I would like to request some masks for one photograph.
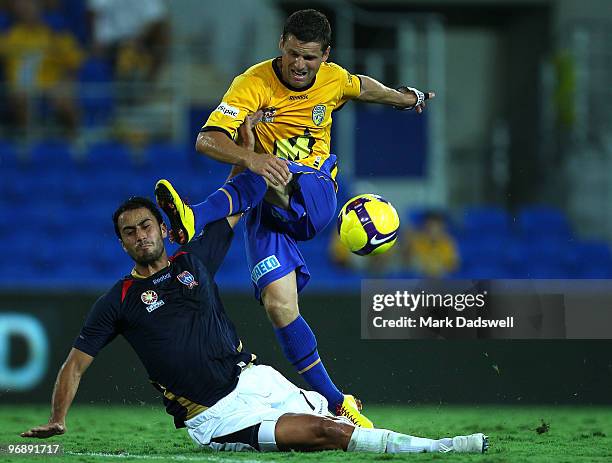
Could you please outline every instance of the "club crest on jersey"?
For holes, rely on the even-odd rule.
[[[263,111],[262,122],[269,123],[274,122],[274,121],[276,114],[276,108],[272,107],[268,108],[263,108],[262,111]]]
[[[324,105],[315,105],[312,111],[312,119],[315,124],[315,125],[319,126],[323,123],[325,116],[326,110],[326,106]]]
[[[158,300],[158,296],[156,292],[152,290],[147,290],[141,294],[141,298],[142,302],[146,305],[146,310],[150,313],[156,309],[164,305],[164,300]]]
[[[187,286],[190,290],[191,289],[199,284],[198,283],[190,272],[186,271],[181,272],[178,276],[177,274],[177,279],[183,284]]]

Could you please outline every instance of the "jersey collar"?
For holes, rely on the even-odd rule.
[[[288,89],[295,92],[301,92],[309,90],[315,84],[317,76],[315,76],[311,83],[307,86],[303,88],[297,88],[290,85],[283,80],[282,73],[280,69],[278,64],[281,58],[282,57],[278,57],[273,59],[271,64],[275,75],[282,85]]]
[[[135,268],[133,268],[130,274],[131,277],[137,280],[142,280],[153,277],[154,276],[166,270],[170,267],[172,261],[168,260],[166,267],[165,267],[157,272],[149,276],[144,276],[137,272]]]

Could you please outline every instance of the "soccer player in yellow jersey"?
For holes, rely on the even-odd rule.
[[[287,19],[279,44],[282,56],[255,65],[234,79],[229,89],[200,132],[196,145],[198,151],[214,159],[233,165],[232,179],[200,205],[186,206],[168,181],[162,180],[156,185],[156,196],[159,204],[169,216],[175,239],[180,243],[188,241],[207,224],[224,216],[244,212],[247,256],[256,297],[263,303],[285,355],[312,388],[327,399],[331,410],[350,419],[359,426],[371,427],[372,423],[360,413],[360,405],[352,396],[342,394],[329,377],[319,357],[315,336],[298,311],[298,294],[311,277],[296,242],[311,239],[327,225],[336,214],[336,156],[330,153],[330,134],[333,112],[351,100],[387,104],[402,109],[414,109],[420,113],[425,105],[424,100],[435,95],[410,88],[392,89],[367,76],[353,75],[338,65],[327,62],[330,51],[331,28],[326,17],[316,10],[303,10],[294,13]],[[252,137],[252,150],[236,143],[239,132],[244,137]],[[249,127],[260,119],[254,127],[254,138]]]

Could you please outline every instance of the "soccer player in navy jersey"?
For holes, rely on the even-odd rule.
[[[66,417],[83,375],[99,351],[118,335],[124,336],[145,366],[151,382],[162,395],[167,412],[172,415],[176,428],[185,427],[196,445],[220,450],[309,451],[329,449],[386,453],[417,452],[483,452],[488,446],[487,437],[480,433],[436,440],[405,435],[387,430],[356,427],[345,418],[337,419],[329,415],[327,401],[320,393],[299,389],[270,366],[256,364],[255,356],[244,348],[232,323],[225,312],[214,277],[229,248],[238,217],[231,217],[208,224],[201,233],[171,257],[167,255],[163,239],[169,234],[157,207],[147,198],[132,197],[118,207],[113,216],[115,230],[121,245],[135,263],[131,273],[121,279],[95,303],[58,374],[52,397],[52,411],[48,423],[21,433],[22,437],[45,438],[66,433]]]

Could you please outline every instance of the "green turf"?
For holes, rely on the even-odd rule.
[[[449,436],[481,431],[490,436],[490,451],[484,455],[457,455],[417,454],[399,455],[347,454],[340,452],[326,452],[322,454],[297,454],[215,453],[196,448],[184,430],[175,430],[170,417],[160,408],[148,406],[86,406],[77,404],[69,414],[67,434],[47,440],[25,440],[17,435],[32,426],[44,423],[48,415],[48,406],[0,406],[0,444],[21,443],[62,443],[66,454],[62,457],[0,457],[5,462],[48,461],[86,462],[119,461],[177,461],[250,462],[291,460],[329,463],[333,462],[420,461],[534,462],[612,462],[612,408],[540,407],[498,407],[494,406],[468,407],[441,406],[437,407],[367,407],[368,414],[378,426],[425,437]],[[542,419],[551,426],[548,432],[538,434],[536,430]]]

